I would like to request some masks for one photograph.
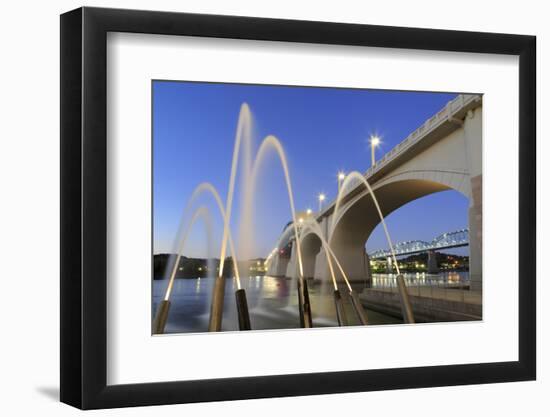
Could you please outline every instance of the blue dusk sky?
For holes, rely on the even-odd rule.
[[[246,101],[253,113],[255,149],[266,135],[273,134],[281,141],[287,155],[297,211],[318,208],[317,195],[323,191],[331,202],[337,194],[337,172],[364,171],[370,167],[370,134],[378,134],[383,142],[377,150],[377,160],[456,96],[455,94],[323,88],[153,81],[153,153],[154,253],[171,252],[182,212],[195,187],[206,180],[217,188],[225,206],[236,127],[241,104]],[[442,233],[467,227],[468,200],[456,191],[446,191],[419,199],[400,208],[386,218],[393,242],[416,239],[430,240]],[[279,160],[273,155],[262,169],[254,204],[254,256],[265,257],[275,246],[283,228],[291,218],[286,188]],[[205,225],[199,221],[191,231],[182,254],[192,257],[207,257],[208,251]],[[212,198],[204,197],[194,207],[205,206],[211,211],[213,242],[209,256],[219,256],[219,244],[222,234],[222,220]],[[379,225],[366,243],[368,251],[388,247]],[[231,225],[235,241],[240,217],[238,177]],[[467,247],[453,252],[467,253]]]

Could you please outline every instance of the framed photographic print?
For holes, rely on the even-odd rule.
[[[61,15],[61,401],[85,409],[516,381],[536,379],[535,327],[535,38],[530,36],[112,9],[82,8]]]

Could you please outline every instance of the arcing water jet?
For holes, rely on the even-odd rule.
[[[360,322],[364,325],[368,324],[368,320],[367,315],[362,306],[356,294],[353,290],[348,278],[338,259],[329,244],[324,237],[321,228],[315,219],[305,219],[306,228],[302,230],[302,233],[309,230],[320,238],[325,254],[333,282],[334,290],[334,298],[336,307],[337,317],[340,325],[344,325],[347,321],[344,308],[332,265],[331,258],[333,258],[346,284],[355,311]]]
[[[153,323],[153,334],[163,334],[167,320],[170,307],[170,297],[176,273],[180,263],[181,255],[185,245],[189,232],[197,221],[202,218],[206,226],[208,232],[207,234],[208,242],[210,242],[212,237],[211,235],[212,225],[211,217],[208,208],[203,205],[196,210],[182,236],[175,259],[170,277],[164,298],[157,310]]]
[[[356,171],[353,171],[346,176],[340,188],[336,201],[330,229],[330,236],[333,232],[336,225],[335,221],[339,210],[341,201],[345,193],[346,188],[352,180],[356,179],[363,183],[371,196],[377,211],[392,255],[392,259],[397,272],[397,279],[403,315],[404,321],[407,323],[414,323],[414,319],[412,309],[403,276],[400,272],[394,249],[386,223],[375,194],[365,177],[360,173]],[[355,303],[359,303],[358,299],[353,302]]]

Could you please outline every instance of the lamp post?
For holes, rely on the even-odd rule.
[[[376,163],[375,156],[375,149],[380,143],[380,138],[377,136],[371,136],[370,140],[371,146],[371,166],[374,167]]]
[[[320,193],[318,197],[319,203],[319,212],[321,212],[322,206],[323,201],[326,199],[326,195],[324,193]]]
[[[345,173],[341,171],[338,174],[338,193],[340,193],[341,187],[342,184],[345,178]]]

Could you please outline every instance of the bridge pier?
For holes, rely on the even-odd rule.
[[[302,251],[303,272],[304,278],[315,278],[315,262],[316,256],[306,256]]]
[[[433,250],[429,250],[428,253],[427,270],[428,274],[438,274],[439,270],[437,262],[437,253]]]
[[[331,241],[331,248],[338,259],[350,282],[364,282],[370,278],[369,270],[370,268],[369,259],[365,252],[364,242],[349,242],[336,238]],[[336,276],[339,283],[344,281],[342,275],[337,267],[335,262],[333,262]]]
[[[388,256],[386,260],[386,265],[388,275],[389,274],[393,273],[393,264],[392,257],[390,256]]]
[[[346,274],[347,278],[353,282],[365,282],[369,288],[372,284],[372,276],[370,266],[370,260],[363,247],[357,248],[339,249],[336,245],[333,250]],[[332,280],[324,248],[321,248],[315,259],[314,279],[322,281],[328,281]],[[332,261],[336,279],[339,285],[344,283],[344,279],[337,266],[336,262]]]
[[[325,249],[322,247],[319,252],[315,258],[314,277],[316,280],[325,281],[331,280],[330,272],[328,266]]]
[[[302,237],[301,244],[301,251],[303,270],[303,274],[304,278],[317,278],[315,272],[315,268],[317,256],[320,252],[322,248],[322,241],[316,234],[310,233]]]
[[[299,276],[298,257],[297,255],[296,242],[293,242],[291,250],[291,254],[286,270],[284,274],[287,278],[298,278]]]
[[[479,107],[468,112],[464,120],[464,129],[467,155],[467,159],[469,166],[471,196],[470,194],[469,223],[469,264],[470,289],[476,291],[482,291],[482,136],[482,108]]]
[[[469,209],[469,267],[470,289],[476,291],[482,291],[482,215],[481,192],[481,175],[472,179],[472,204]]]
[[[280,254],[276,254],[273,259],[270,265],[269,270],[269,275],[280,277],[286,276],[287,267],[289,263],[289,258],[281,257]]]
[[[365,280],[367,289],[372,287],[372,272],[370,262],[370,258],[366,252],[366,250],[364,254],[365,270],[366,275]]]
[[[268,264],[268,268],[267,269],[266,274],[270,276],[277,276],[277,269],[279,262],[279,254],[275,253],[270,260]]]

